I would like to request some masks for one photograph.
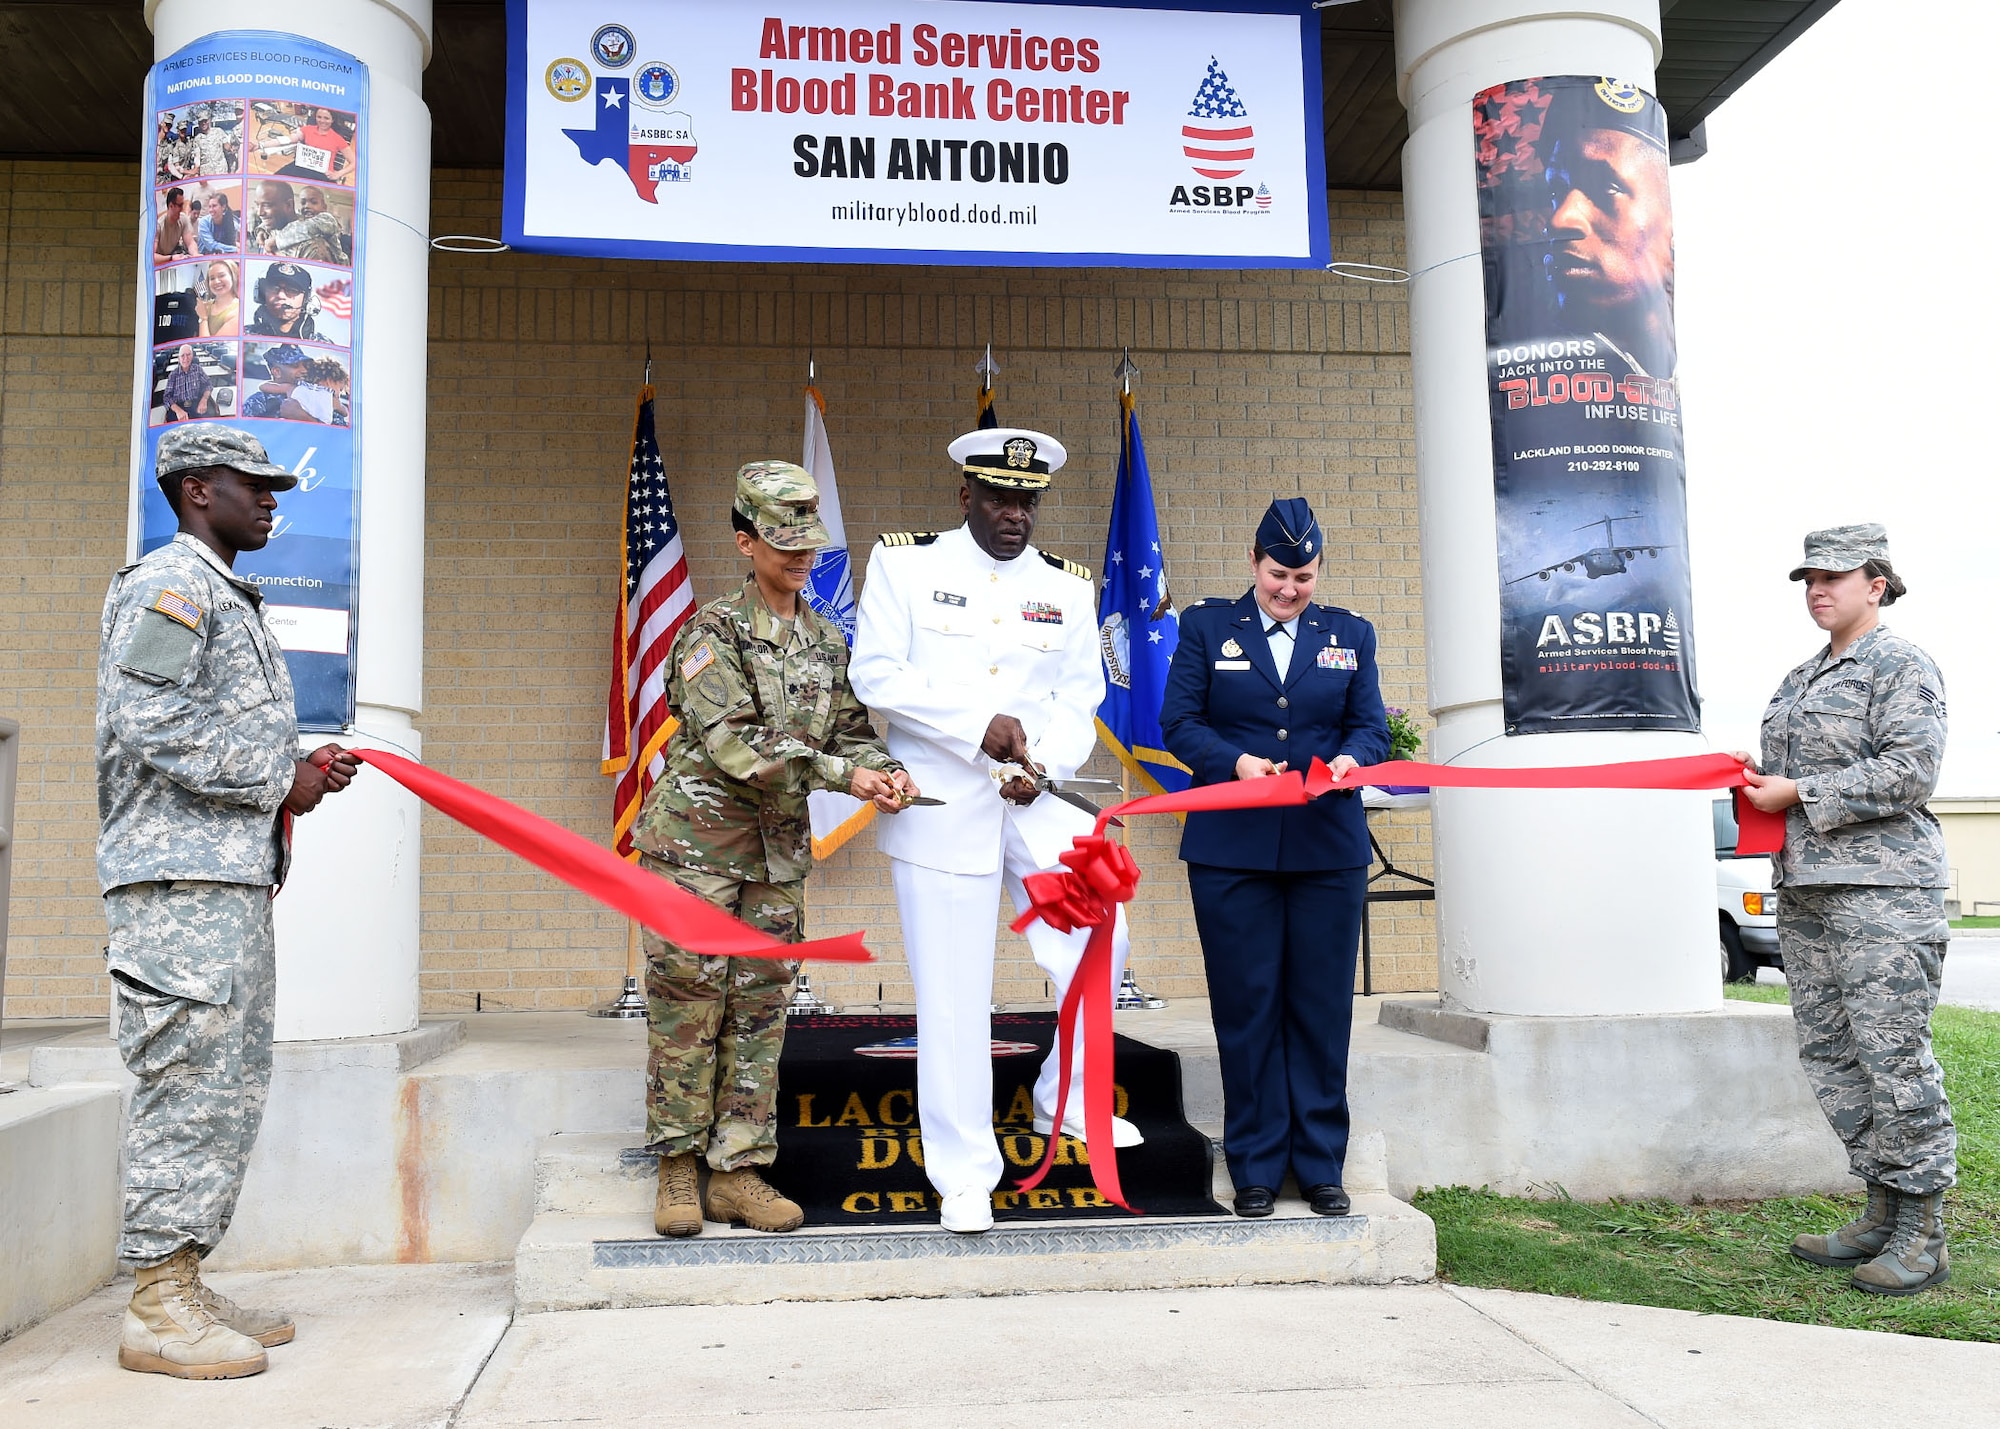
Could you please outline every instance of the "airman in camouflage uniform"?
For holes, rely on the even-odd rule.
[[[119,1351],[125,1367],[187,1378],[233,1378],[265,1368],[264,1348],[294,1336],[289,1317],[237,1307],[199,1281],[199,1260],[220,1242],[233,1216],[270,1083],[275,960],[270,903],[289,861],[281,812],[304,813],[350,780],[352,757],[328,745],[301,762],[291,683],[282,652],[263,621],[259,589],[232,573],[234,555],[267,542],[277,492],[297,483],[248,435],[208,423],[174,428],[160,443],[156,469],[181,524],[174,539],[113,577],[102,616],[96,732],[100,883],[105,895],[117,1045],[136,1082],[129,1109],[121,1259],[135,1267],[137,1283]]]
[[[1815,1263],[1854,1269],[1857,1288],[1903,1295],[1942,1281],[1949,1272],[1939,1214],[1943,1192],[1956,1182],[1956,1133],[1929,1034],[1949,932],[1942,905],[1949,877],[1942,831],[1925,804],[1935,789],[1946,740],[1945,688],[1939,669],[1923,650],[1882,626],[1869,583],[1880,580],[1882,605],[1902,594],[1881,526],[1870,524],[1813,532],[1793,580],[1807,580],[1811,610],[1835,640],[1787,675],[1763,715],[1760,786],[1792,781],[1784,847],[1774,860],[1780,944],[1804,1067],[1825,1115],[1847,1148],[1853,1173],[1870,1187],[1869,1208],[1859,1220],[1828,1235],[1799,1236],[1794,1253]]]
[[[632,830],[643,864],[764,932],[793,943],[804,934],[804,886],[812,861],[808,797],[815,790],[850,792],[896,808],[892,791],[908,785],[849,686],[845,637],[800,595],[815,550],[829,541],[811,474],[788,462],[756,462],[740,469],[732,519],[739,547],[755,568],[739,591],[700,608],[680,633],[670,656],[667,701],[681,721],[665,749],[666,765]],[[770,1189],[754,1170],[775,1160],[777,1070],[795,961],[701,957],[646,933],[649,1040],[646,1135],[661,1159],[656,1225],[661,1234],[694,1235],[702,1228],[695,1163],[703,1152],[711,1169],[708,1218],[788,1231],[803,1219],[798,1206]]]

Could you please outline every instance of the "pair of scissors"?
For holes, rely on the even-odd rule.
[[[996,767],[995,774],[1004,783],[1020,777],[1030,783],[1041,793],[1046,793],[1096,818],[1103,812],[1099,805],[1065,787],[1061,787],[1041,768],[1032,764],[1007,763]],[[1112,781],[1092,778],[1074,777],[1062,782],[1070,786],[1081,786],[1109,790],[1121,790],[1122,786]]]

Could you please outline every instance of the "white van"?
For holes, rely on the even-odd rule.
[[[1760,965],[1782,969],[1776,926],[1776,896],[1772,890],[1770,857],[1763,855],[1737,855],[1734,851],[1739,836],[1731,798],[1724,797],[1713,802],[1713,822],[1717,869],[1717,888],[1721,969],[1724,982],[1753,980]]]

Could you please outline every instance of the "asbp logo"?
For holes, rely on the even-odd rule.
[[[1198,176],[1221,181],[1239,176],[1255,155],[1254,128],[1247,110],[1216,57],[1212,56],[1181,129],[1183,152]]]
[[[1244,212],[1269,212],[1272,200],[1267,187],[1239,181],[1256,155],[1254,124],[1248,110],[1217,58],[1213,55],[1181,125],[1179,137],[1182,154],[1197,176],[1217,182],[1175,185],[1169,200],[1169,209]]]

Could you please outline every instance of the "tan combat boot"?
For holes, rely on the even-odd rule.
[[[803,1221],[803,1210],[798,1204],[783,1196],[764,1181],[757,1167],[747,1166],[729,1171],[712,1172],[707,1197],[708,1218],[727,1224],[739,1222],[759,1231],[784,1232],[797,1228]]]
[[[198,1252],[190,1246],[159,1265],[137,1270],[135,1290],[125,1315],[118,1359],[122,1368],[188,1379],[223,1379],[257,1375],[268,1367],[267,1355],[255,1340],[224,1325],[206,1305],[200,1284]]]
[[[1896,1193],[1886,1186],[1870,1182],[1866,1207],[1859,1217],[1829,1234],[1800,1234],[1792,1244],[1792,1255],[1823,1267],[1853,1269],[1878,1255],[1889,1240],[1896,1214]]]
[[[703,1220],[698,1190],[698,1155],[692,1151],[673,1155],[662,1154],[658,1159],[658,1179],[654,1217],[655,1232],[661,1236],[684,1237],[697,1235],[701,1232]]]
[[[214,1317],[224,1325],[268,1348],[290,1343],[295,1337],[296,1329],[294,1319],[281,1311],[267,1310],[241,1306],[205,1282],[197,1281],[198,1290],[204,1305]]]
[[[1870,1293],[1895,1296],[1913,1295],[1949,1279],[1949,1263],[1942,1220],[1942,1191],[1919,1196],[1898,1192],[1895,1218],[1889,1239],[1880,1254],[1856,1271],[1849,1282],[1854,1288]]]

